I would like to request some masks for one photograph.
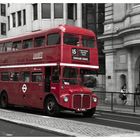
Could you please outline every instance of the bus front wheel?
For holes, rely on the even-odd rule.
[[[0,98],[0,107],[3,108],[7,108],[8,106],[8,97],[6,92],[2,92],[4,93],[1,93]]]
[[[96,108],[91,108],[93,109],[88,110],[84,112],[83,111],[83,116],[86,117],[92,117],[94,114],[96,110]]]
[[[59,106],[55,98],[51,96],[47,98],[45,104],[45,113],[50,116],[57,116],[59,114],[60,110]]]

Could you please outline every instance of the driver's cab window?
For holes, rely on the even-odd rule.
[[[64,67],[63,72],[63,84],[66,85],[74,85],[78,84],[77,78],[78,76],[78,69],[76,68],[68,67]]]
[[[52,82],[55,83],[59,83],[59,77],[60,73],[59,72],[59,68],[58,67],[54,67],[52,71]]]

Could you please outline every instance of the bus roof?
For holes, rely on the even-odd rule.
[[[42,29],[34,32],[30,32],[23,34],[25,35],[20,35],[7,38],[4,38],[0,39],[0,42],[12,40],[19,38],[20,40],[20,38],[24,38],[26,36],[34,36],[38,34],[49,33],[57,31],[61,30],[59,31],[70,33],[74,33],[82,35],[95,36],[94,32],[93,32],[90,30],[75,26],[71,25],[59,25],[58,27],[49,29],[48,28],[46,29]]]

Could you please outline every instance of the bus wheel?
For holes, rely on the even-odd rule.
[[[96,110],[96,108],[91,108],[93,109],[88,110],[84,112],[83,111],[83,116],[86,117],[92,117]]]
[[[0,97],[0,104],[1,108],[7,108],[8,106],[8,97],[6,92],[3,92]]]
[[[48,97],[46,100],[45,107],[45,111],[47,115],[52,116],[57,116],[58,115],[60,111],[59,106],[54,97]]]

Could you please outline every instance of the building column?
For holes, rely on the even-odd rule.
[[[133,90],[133,81],[132,68],[132,55],[131,57],[132,53],[131,51],[128,51],[128,61],[127,59],[128,67],[128,82],[127,80],[128,84],[128,88],[127,86],[129,92],[131,92],[132,94]]]
[[[110,92],[116,91],[115,87],[115,83],[114,68],[114,62],[115,64],[114,56],[114,52],[107,52],[106,55],[106,91],[112,91]]]
[[[51,3],[51,28],[54,27],[54,3]]]
[[[26,4],[26,25],[27,29],[26,27],[27,31],[27,32],[31,32],[33,29],[32,23],[33,21],[33,17],[32,4]],[[29,13],[31,14],[28,14]]]
[[[77,3],[77,26],[82,27],[82,4],[81,3]]]
[[[63,6],[63,16],[64,14],[63,20],[63,24],[67,24],[67,3],[64,3]]]
[[[127,57],[128,68],[128,72],[127,85],[128,83],[127,88],[129,93],[133,93],[134,89],[133,90],[134,85],[133,76],[132,61],[132,50],[128,50],[128,57],[127,55],[128,59]],[[128,104],[131,105],[133,104],[133,95],[131,94],[129,95],[127,101],[128,99]]]
[[[115,81],[116,82],[114,70],[115,57],[113,56],[115,56],[115,52],[112,50],[105,50],[106,68],[106,73],[105,77],[106,76],[105,80],[106,90],[108,92],[114,92],[112,91],[116,92],[116,85]],[[112,99],[112,97],[110,93],[106,93],[106,97],[105,102],[107,103],[111,103]],[[114,95],[113,97],[114,101],[112,102],[116,102],[115,97]],[[111,46],[106,46],[107,48]]]

